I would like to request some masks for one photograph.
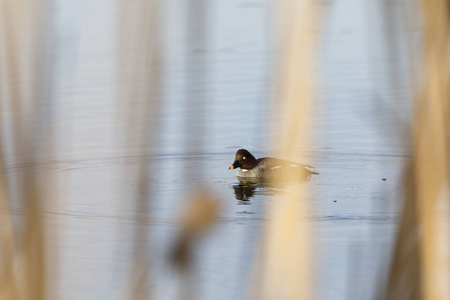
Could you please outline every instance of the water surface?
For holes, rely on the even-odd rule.
[[[255,260],[259,254],[259,241],[268,203],[278,200],[284,188],[267,185],[243,186],[228,167],[233,162],[236,149],[246,148],[258,157],[268,155],[270,136],[268,129],[272,121],[267,96],[273,57],[273,43],[268,30],[273,10],[267,1],[212,1],[210,6],[211,34],[204,48],[184,43],[182,12],[173,0],[165,3],[165,22],[168,32],[165,39],[163,105],[160,113],[159,142],[146,157],[120,156],[115,148],[117,129],[116,116],[121,113],[116,101],[116,10],[113,0],[68,2],[58,0],[55,7],[54,90],[57,153],[33,165],[10,165],[7,172],[12,180],[26,168],[33,168],[58,181],[58,192],[51,200],[55,205],[47,213],[49,222],[57,232],[57,239],[51,242],[58,247],[58,277],[61,299],[115,299],[125,295],[132,252],[135,209],[132,204],[137,188],[137,178],[131,175],[142,163],[150,165],[149,190],[144,192],[149,202],[149,222],[141,225],[149,228],[149,261],[151,292],[155,299],[175,299],[179,279],[168,263],[168,254],[180,228],[179,217],[189,194],[199,186],[208,186],[220,200],[221,208],[218,221],[196,248],[194,289],[198,299],[244,299],[248,295]],[[368,26],[367,9],[361,1],[333,1],[324,6],[327,17],[321,38],[319,76],[322,97],[317,99],[317,114],[314,125],[314,144],[296,155],[295,161],[312,163],[320,174],[305,183],[315,192],[306,200],[312,209],[313,234],[318,251],[315,258],[317,295],[319,299],[368,299],[375,295],[383,264],[387,262],[398,214],[396,199],[399,193],[400,170],[405,159],[397,142],[393,119],[398,111],[377,106],[377,98],[389,103],[392,93],[386,75],[389,69],[387,55],[382,51],[372,54],[383,43],[384,33],[378,26]],[[202,148],[195,152],[185,150],[183,123],[185,111],[187,65],[183,62],[186,54],[203,56],[208,74],[203,93],[208,97],[208,111]],[[17,203],[17,215],[22,214]]]

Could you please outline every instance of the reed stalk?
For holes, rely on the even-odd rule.
[[[46,226],[42,215],[45,205],[45,200],[41,195],[45,186],[31,167],[18,175],[18,199],[11,199],[5,172],[6,157],[4,152],[7,144],[13,151],[9,163],[28,162],[35,162],[43,151],[49,150],[53,143],[50,139],[38,140],[38,138],[49,138],[42,132],[47,121],[45,112],[48,107],[42,101],[45,87],[41,76],[45,74],[41,69],[45,45],[44,23],[45,17],[46,1],[28,1],[24,0],[12,1],[2,0],[0,4],[0,66],[1,112],[4,117],[0,131],[1,151],[0,182],[2,211],[1,222],[2,231],[1,240],[1,266],[0,299],[48,299],[49,294],[47,290],[48,270],[46,236]],[[13,226],[9,213],[9,205],[13,202],[23,203],[24,215],[18,218],[17,226]],[[4,133],[9,131],[12,138],[8,143]]]
[[[118,142],[119,156],[132,156],[137,157],[137,166],[130,170],[124,165],[122,172],[124,178],[133,178],[137,183],[136,190],[130,195],[124,195],[125,198],[134,198],[134,205],[133,256],[125,299],[131,299],[142,300],[150,298],[149,283],[149,256],[150,250],[148,246],[149,236],[148,228],[149,224],[149,204],[151,192],[150,179],[151,170],[148,158],[155,148],[157,127],[159,120],[160,94],[160,79],[161,73],[159,51],[158,6],[157,1],[119,1],[118,54],[118,87],[117,118],[119,126]]]
[[[315,56],[319,8],[314,1],[306,1],[286,1],[278,2],[278,20],[279,56],[277,70],[277,79],[276,103],[279,108],[278,114],[279,126],[275,125],[274,131],[280,133],[273,141],[272,148],[276,154],[291,159],[295,159],[296,154],[308,147],[311,130],[310,126],[313,116],[314,100]],[[313,241],[310,234],[308,199],[310,192],[306,185],[298,185],[288,190],[286,194],[275,201],[269,203],[267,208],[267,220],[264,225],[262,257],[258,262],[261,273],[252,299],[313,299],[312,278],[313,261],[312,248]],[[280,184],[290,178],[275,178],[275,184]]]
[[[386,294],[386,299],[446,299],[450,297],[449,291],[446,287],[449,279],[450,269],[448,253],[443,254],[440,250],[444,244],[448,244],[449,238],[439,229],[438,206],[443,203],[448,207],[449,202],[448,189],[449,180],[448,173],[449,151],[449,117],[448,36],[448,4],[446,0],[430,1],[423,0],[421,4],[421,11],[423,23],[423,62],[421,83],[416,85],[418,89],[412,128],[412,144],[410,158],[405,169],[404,184],[405,195],[403,212],[392,260]]]

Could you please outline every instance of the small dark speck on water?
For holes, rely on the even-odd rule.
[[[335,202],[337,202],[337,200],[332,201]]]
[[[381,179],[384,181],[386,181],[386,178]]]

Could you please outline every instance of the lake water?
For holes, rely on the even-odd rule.
[[[273,42],[270,38],[270,18],[274,9],[265,1],[210,1],[209,34],[206,46],[196,42],[185,46],[183,12],[175,1],[164,2],[165,45],[163,98],[158,135],[159,141],[151,156],[145,158],[151,169],[151,189],[148,193],[149,208],[149,265],[153,299],[176,299],[179,279],[167,262],[167,254],[179,230],[179,217],[188,195],[201,184],[209,187],[221,201],[219,220],[195,249],[195,299],[244,299],[248,294],[255,260],[259,252],[259,240],[267,202],[276,201],[281,189],[263,185],[242,186],[229,166],[237,149],[246,147],[257,157],[267,155],[271,136],[267,133],[272,120],[268,109],[269,73],[273,59]],[[404,77],[394,93],[390,73],[390,62],[386,49],[386,29],[379,17],[381,4],[368,4],[355,0],[337,0],[322,4],[324,18],[319,50],[320,98],[314,123],[314,144],[297,155],[296,162],[309,161],[321,173],[307,182],[314,192],[308,202],[312,209],[311,218],[316,246],[316,293],[318,299],[369,299],[374,297],[383,279],[398,215],[399,178],[404,161],[395,118],[405,118],[407,108],[391,98],[395,95],[407,98]],[[53,11],[55,22],[53,59],[56,153],[32,167],[59,181],[54,209],[48,212],[49,221],[56,226],[59,270],[57,282],[59,299],[118,299],[125,295],[132,251],[134,220],[132,200],[137,185],[136,178],[123,176],[124,169],[132,173],[142,161],[137,157],[118,156],[115,148],[117,122],[116,89],[116,9],[113,0],[83,1],[56,1]],[[186,150],[184,123],[186,91],[186,54],[203,57],[208,75],[203,86],[208,102],[205,130],[200,137],[192,134],[191,139],[202,142]],[[26,167],[12,164],[7,171],[11,179]],[[404,60],[398,64],[404,70]]]

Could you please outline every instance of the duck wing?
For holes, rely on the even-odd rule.
[[[258,165],[259,166],[260,164],[263,169],[272,170],[290,168],[288,169],[295,168],[302,168],[312,173],[313,174],[320,174],[310,169],[314,169],[314,167],[309,165],[303,164],[298,163],[276,158],[266,157],[261,158],[257,159]]]

